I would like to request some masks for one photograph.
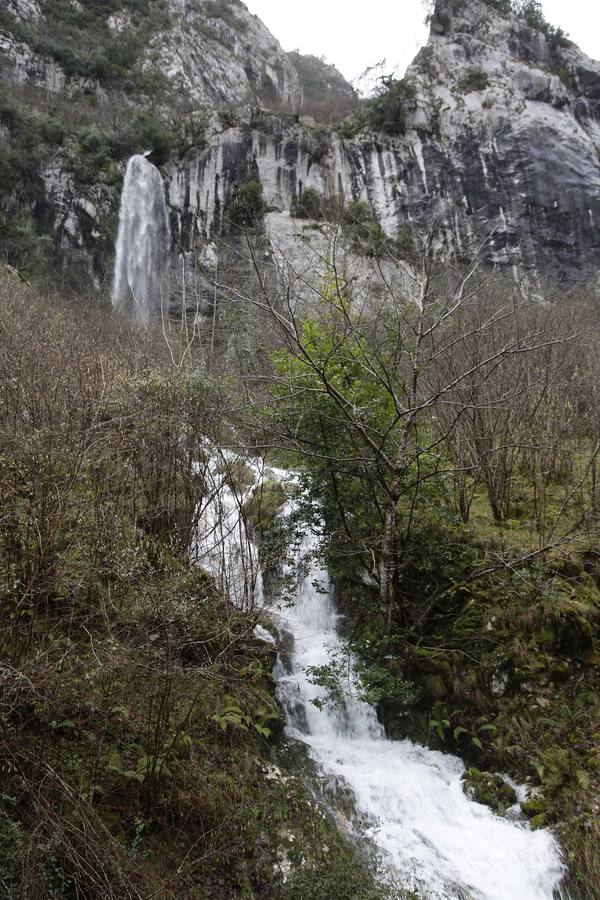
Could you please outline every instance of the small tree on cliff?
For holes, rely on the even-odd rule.
[[[241,185],[235,187],[228,211],[229,222],[234,226],[243,230],[247,229],[260,230],[263,224],[266,208],[263,196],[263,187],[260,181],[250,178]]]

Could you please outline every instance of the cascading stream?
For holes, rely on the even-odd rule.
[[[367,821],[366,831],[381,852],[385,864],[399,886],[419,891],[424,897],[488,900],[552,900],[564,874],[559,849],[550,831],[532,831],[522,822],[494,815],[489,808],[470,800],[462,790],[461,777],[465,767],[458,757],[430,750],[409,741],[388,741],[373,707],[352,697],[349,689],[342,708],[314,704],[313,700],[325,700],[325,691],[310,681],[309,669],[329,664],[341,649],[339,621],[327,573],[312,561],[299,579],[294,602],[280,617],[279,628],[294,640],[287,658],[280,654],[275,673],[280,701],[287,715],[289,734],[305,743],[322,773],[351,787],[358,813]],[[318,543],[317,535],[308,533],[299,549],[297,560],[302,571],[302,559],[310,560]]]
[[[157,168],[142,155],[135,155],[128,162],[121,199],[112,296],[113,306],[145,325],[155,313],[168,306],[169,296],[168,266],[171,238],[163,180]]]
[[[243,514],[244,506],[262,477],[263,469],[257,462],[242,461],[245,471],[253,475],[255,482],[242,491],[234,487],[236,463],[240,465],[240,459],[235,453],[210,447],[201,475],[205,485],[206,498],[197,511],[194,539],[191,551],[192,558],[213,576],[219,589],[228,596],[235,605],[242,609],[248,609],[262,600],[262,578],[258,562],[258,548],[247,530]]]
[[[319,541],[316,531],[308,529],[287,574],[297,578],[292,602],[274,615],[283,639],[275,671],[278,697],[286,715],[289,735],[305,744],[322,775],[351,789],[364,832],[378,849],[390,879],[400,887],[417,891],[419,896],[441,900],[550,900],[557,896],[565,870],[556,841],[548,830],[531,831],[527,824],[515,818],[497,817],[490,809],[467,798],[460,779],[465,767],[458,757],[430,750],[409,741],[388,741],[373,707],[353,697],[351,686],[345,692],[344,703],[332,706],[326,702],[326,691],[311,681],[310,669],[330,664],[342,649],[339,621],[328,574],[314,560]],[[249,588],[242,555],[248,551],[255,567],[257,550],[246,534],[240,516],[241,505],[223,479],[200,517],[195,556],[215,574],[229,571],[230,593],[234,602],[261,601],[261,582]],[[269,470],[269,476],[293,481],[286,473]],[[293,513],[294,504],[289,502],[282,515]],[[265,472],[254,464],[255,476],[260,479]],[[219,528],[224,528],[225,540],[219,544]]]

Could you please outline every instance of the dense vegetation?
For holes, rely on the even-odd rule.
[[[140,65],[141,53],[153,31],[168,23],[168,10],[166,0],[93,0],[84,4],[73,4],[65,0],[48,0],[41,4],[44,17],[42,29],[29,22],[23,23],[4,10],[0,15],[0,27],[9,31],[20,41],[30,46],[33,51],[56,61],[68,77],[96,80],[108,87],[116,87],[127,92],[151,88],[155,91],[157,72],[147,73]],[[109,17],[115,14],[125,15],[132,26],[116,32],[109,27]]]
[[[326,523],[324,555],[348,620],[348,651],[358,654],[365,698],[378,704],[390,730],[462,754],[472,763],[471,790],[496,808],[502,807],[491,771],[508,770],[537,789],[536,798],[523,807],[535,827],[554,824],[559,830],[583,897],[598,896],[596,804],[600,779],[597,738],[600,595],[597,461],[600,444],[595,408],[597,313],[581,299],[544,306],[523,301],[507,283],[494,286],[471,267],[461,273],[441,272],[425,245],[411,293],[352,295],[349,285],[335,269],[312,299],[310,313],[277,317],[269,303],[257,304],[273,321],[283,346],[276,353],[266,422],[290,461],[305,473],[309,519],[322,509]],[[338,702],[348,660],[340,659],[314,676]]]
[[[204,443],[246,443],[249,452],[300,470],[307,493],[306,522],[323,512],[327,528],[323,551],[349,625],[347,651],[357,654],[364,696],[378,705],[392,735],[411,737],[463,755],[472,767],[467,789],[500,811],[509,800],[493,772],[506,770],[538,791],[523,807],[534,827],[556,826],[582,897],[597,897],[598,641],[600,623],[598,486],[599,422],[595,409],[597,312],[582,297],[544,305],[525,301],[513,285],[493,281],[474,266],[455,272],[436,263],[434,232],[413,253],[412,281],[386,245],[372,261],[373,275],[386,265],[387,289],[353,287],[340,260],[311,295],[310,308],[295,294],[299,281],[291,269],[274,280],[258,273],[254,282],[236,268],[219,271],[224,293],[212,318],[192,333],[138,334],[101,312],[47,304],[13,278],[3,277],[0,508],[3,649],[0,764],[5,775],[0,829],[0,873],[12,896],[138,896],[165,883],[173,895],[223,896],[376,897],[377,890],[328,820],[307,804],[305,787],[294,777],[269,774],[280,725],[269,676],[273,654],[251,636],[261,611],[235,609],[187,558],[197,503],[206,492]],[[273,521],[284,496],[276,484],[266,484],[263,496],[248,503],[243,512],[262,544],[262,565],[276,566],[286,545]],[[250,180],[238,196],[236,225],[260,253],[260,230],[249,211],[262,206],[260,186]],[[313,674],[337,703],[347,660]],[[292,882],[281,885],[283,834],[297,839]],[[328,876],[322,846],[338,846],[339,864]],[[354,206],[350,226],[366,226]]]
[[[233,193],[231,201],[225,214],[226,224],[242,230],[247,229],[261,230],[266,209],[266,205],[263,198],[263,190],[262,183],[254,178],[248,178],[244,183],[235,187]]]
[[[281,722],[271,687],[272,650],[252,636],[260,611],[236,609],[188,556],[196,505],[206,491],[203,450],[206,440],[226,440],[228,419],[235,407],[230,393],[187,353],[182,364],[177,339],[136,331],[101,310],[65,305],[56,297],[42,298],[5,271],[0,276],[0,849],[0,894],[9,899],[85,898],[322,896],[316,888],[328,878],[347,885],[347,896],[378,897],[370,879],[329,820],[311,800],[303,781],[278,769],[276,744]],[[298,887],[286,870],[301,859]]]
[[[261,182],[254,175],[236,185],[225,208],[212,318],[139,332],[101,310],[38,294],[7,270],[0,274],[0,893],[16,900],[56,897],[282,897],[304,900],[376,899],[384,893],[316,803],[294,765],[282,772],[287,753],[270,675],[274,653],[252,633],[263,611],[233,607],[210,576],[188,559],[198,505],[209,493],[206,444],[246,446],[247,452],[299,470],[305,491],[304,524],[324,514],[326,533],[322,551],[346,617],[347,654],[356,654],[365,698],[377,705],[390,733],[461,754],[472,768],[466,782],[471,793],[501,812],[512,799],[494,773],[508,771],[535,791],[522,808],[534,827],[554,826],[566,851],[576,897],[598,898],[600,544],[597,310],[585,297],[551,297],[543,304],[528,301],[528,292],[465,263],[463,270],[438,265],[433,230],[418,248],[408,230],[387,238],[367,202],[334,200],[307,187],[293,200],[292,215],[331,240],[323,281],[311,289],[305,273],[276,265],[262,243],[266,206]],[[0,12],[0,23],[83,83],[65,99],[32,87],[0,85],[0,236],[5,260],[30,279],[61,257],[42,178],[46,164],[58,161],[79,191],[93,190],[114,209],[126,156],[151,147],[157,164],[203,144],[206,114],[184,102],[165,103],[163,78],[141,66],[141,47],[166,14],[164,2],[98,0],[77,5],[49,2],[48,29],[42,34]],[[366,127],[401,137],[417,90],[411,79],[390,79],[339,127],[343,137]],[[274,481],[244,505],[243,514],[261,545],[261,563],[272,575],[286,549],[276,518],[285,495]],[[336,119],[344,91],[321,61],[301,57],[298,64],[316,118]],[[545,24],[537,2],[486,1],[498,11],[517,15],[559,45],[565,37]],[[314,675],[338,703],[348,661],[345,656]],[[328,128],[307,129],[310,160],[318,164],[330,152]],[[113,39],[106,16],[125,7],[138,29]],[[236,3],[210,0],[208,14],[236,27]],[[457,85],[464,93],[486,89],[486,72],[471,67]],[[356,284],[344,247],[359,255],[368,271],[367,287]],[[133,99],[148,90],[154,100],[137,111],[113,102],[116,91]],[[327,109],[316,107],[326,79],[331,78]],[[223,127],[239,122],[223,110]]]

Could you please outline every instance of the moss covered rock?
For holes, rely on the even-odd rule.
[[[540,797],[534,797],[520,803],[521,810],[530,820],[545,813],[547,808],[547,805],[544,799]]]
[[[474,767],[467,770],[462,777],[464,791],[473,800],[488,806],[496,813],[503,814],[518,801],[515,791],[504,779],[501,775],[480,770]]]

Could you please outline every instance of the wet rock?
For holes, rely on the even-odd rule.
[[[475,801],[488,806],[496,813],[503,814],[518,801],[514,788],[509,785],[501,775],[480,770],[476,768],[470,768],[462,775],[463,787],[466,794]]]

